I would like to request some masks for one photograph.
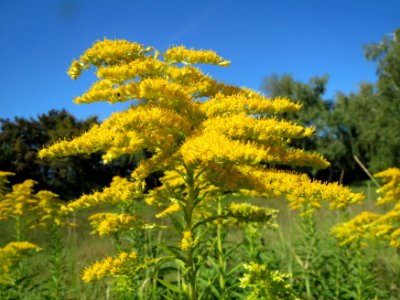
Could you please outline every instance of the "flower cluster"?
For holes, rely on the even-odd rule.
[[[132,272],[132,268],[137,262],[137,252],[126,253],[128,252],[122,252],[116,257],[107,257],[102,261],[98,261],[89,267],[85,268],[82,277],[82,281],[88,282],[106,277],[111,277],[117,275],[127,275]]]
[[[58,195],[49,191],[44,190],[38,191],[36,194],[34,191],[35,181],[28,179],[22,183],[13,185],[11,191],[4,193],[0,199],[0,220],[5,220],[11,218],[18,218],[25,217],[26,225],[29,225],[31,229],[40,226],[45,226],[49,224],[62,225],[68,224],[63,219],[64,215],[61,209],[63,203],[58,199]],[[3,174],[10,175],[13,173],[5,172],[0,172]]]
[[[201,50],[187,49],[183,46],[179,46],[177,47],[173,47],[167,50],[163,55],[166,62],[171,63],[178,63],[201,64],[213,64],[221,66],[229,66],[229,61],[224,60],[220,57],[214,51],[206,50]]]
[[[193,239],[193,235],[192,231],[188,230],[186,230],[183,232],[183,236],[181,240],[180,246],[183,251],[184,249],[184,251],[194,247],[195,246],[195,242]]]
[[[89,219],[96,232],[101,236],[109,235],[117,232],[126,231],[133,228],[139,227],[143,224],[137,215],[124,214],[110,213],[96,213],[98,214],[90,215]]]
[[[377,190],[378,194],[379,193],[383,195],[378,198],[377,205],[386,203],[395,202],[400,202],[400,168],[389,168],[385,170],[374,175],[377,178],[381,178],[384,183],[384,186]]]
[[[142,186],[136,182],[131,182],[124,178],[119,177],[115,176],[112,181],[109,187],[105,188],[103,191],[81,196],[81,197],[74,201],[69,203],[63,210],[67,210],[72,211],[78,209],[91,207],[103,203],[114,203],[129,202],[134,200],[141,195],[141,190]]]
[[[11,242],[6,245],[0,249],[0,260],[1,264],[0,269],[0,284],[8,283],[12,283],[11,276],[11,272],[13,267],[19,262],[29,255],[33,251],[41,251],[41,248],[36,245],[29,242],[24,241],[22,242]]]
[[[7,184],[8,186],[9,182],[7,178],[9,176],[16,175],[12,172],[0,171],[0,199],[6,193],[8,189],[7,188]]]
[[[377,200],[376,205],[380,205],[386,203],[395,202],[394,208],[383,214],[372,213],[367,211],[363,212],[352,219],[346,222],[337,225],[332,229],[332,233],[340,239],[342,245],[354,243],[360,243],[367,246],[367,241],[374,240],[384,240],[389,242],[390,246],[397,248],[400,248],[400,229],[399,225],[400,217],[400,169],[396,168],[390,168],[376,174],[374,177],[381,178],[385,184],[377,191],[382,194]]]
[[[262,265],[253,262],[244,265],[246,272],[240,280],[240,286],[243,288],[251,288],[252,292],[250,294],[246,299],[251,300],[261,299],[272,300],[276,300],[297,299],[295,296],[290,284],[287,283],[287,279],[291,277],[289,274],[285,274],[278,271],[273,271],[269,269],[267,265]]]
[[[292,208],[318,208],[321,200],[329,200],[332,208],[339,208],[358,201],[363,197],[335,184],[327,184],[312,180],[305,175],[286,170],[292,168],[307,166],[325,169],[329,164],[320,154],[304,151],[292,145],[291,140],[311,137],[315,130],[283,120],[285,113],[299,111],[301,105],[286,98],[268,98],[258,92],[216,81],[194,65],[201,64],[227,66],[229,62],[212,51],[188,49],[182,46],[172,47],[163,53],[136,43],[105,40],[96,43],[82,55],[79,61],[74,61],[69,71],[70,76],[75,80],[84,70],[94,66],[99,79],[86,93],[74,100],[79,103],[91,103],[97,101],[119,102],[132,101],[132,105],[129,109],[114,114],[100,125],[96,125],[84,134],[71,140],[60,141],[40,151],[38,156],[45,157],[101,152],[105,163],[109,163],[123,155],[134,155],[142,158],[130,176],[130,180],[116,177],[108,188],[90,195],[85,195],[67,205],[66,210],[80,209],[103,203],[119,204],[125,207],[142,198],[147,204],[159,206],[162,210],[156,217],[170,216],[181,239],[180,249],[188,255],[186,267],[188,276],[195,276],[196,272],[192,257],[201,224],[221,217],[210,203],[219,196],[228,194],[247,195],[268,198],[286,195]],[[247,204],[233,204],[222,208],[227,217],[233,217],[247,222],[254,221],[270,224],[274,214],[272,210]],[[99,233],[106,234],[133,226],[137,220],[131,215],[108,215],[91,217]],[[120,259],[109,258],[103,263],[98,263],[85,271],[84,281],[118,274],[127,256],[126,252]],[[149,191],[144,188],[145,179],[156,172],[162,175],[159,179],[161,185]]]
[[[21,216],[27,214],[37,202],[36,198],[33,191],[33,186],[37,183],[34,181],[29,179],[20,184],[13,185],[12,189],[9,193],[5,194],[3,198],[0,202],[0,220],[4,220],[16,216]]]
[[[255,206],[249,203],[231,203],[227,209],[227,215],[233,218],[238,220],[240,222],[258,222],[274,227],[276,226],[275,220],[277,215],[278,211],[273,209]]]

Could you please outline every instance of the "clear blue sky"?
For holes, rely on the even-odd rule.
[[[249,87],[258,90],[264,77],[273,73],[281,74],[290,73],[298,80],[306,81],[313,76],[326,74],[330,76],[326,98],[333,98],[337,90],[347,93],[358,90],[358,84],[363,81],[375,82],[375,64],[364,60],[362,45],[373,42],[377,42],[400,26],[400,0],[311,0],[266,0],[248,1],[210,0],[195,1],[173,0],[132,1],[124,0],[0,0],[0,118],[35,117],[53,108],[65,108],[81,119],[96,114],[102,119],[108,116],[112,111],[119,110],[126,106],[106,104],[77,105],[72,102],[74,96],[82,94],[94,80],[94,75],[87,74],[77,81],[73,81],[65,74],[73,58],[77,58],[95,41],[106,37],[110,39],[125,39],[153,46],[162,51],[173,45],[183,45],[190,47],[212,49],[233,62],[229,68],[212,68],[206,70],[213,76],[226,82]]]

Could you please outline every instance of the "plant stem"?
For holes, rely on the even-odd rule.
[[[186,206],[186,224],[185,229],[192,232],[192,222],[195,199],[194,182],[194,172],[191,168],[187,167],[187,176],[186,180],[188,191]],[[196,267],[193,258],[193,253],[194,249],[191,245],[186,251],[186,261],[187,277],[189,285],[189,288],[188,292],[190,300],[197,300],[198,294],[196,283]]]
[[[14,230],[15,237],[15,241],[19,242],[22,241],[22,221],[20,216],[17,215],[13,218],[15,219]]]
[[[220,294],[221,300],[225,299],[225,287],[226,283],[225,279],[226,267],[226,261],[224,256],[223,241],[223,225],[220,221],[217,225],[217,249],[219,268],[219,278]],[[218,200],[218,215],[222,215],[222,202],[220,198]]]

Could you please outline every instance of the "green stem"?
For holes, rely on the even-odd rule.
[[[226,262],[224,254],[223,243],[223,236],[224,232],[223,229],[223,225],[220,221],[217,226],[217,251],[218,255],[219,271],[219,278],[220,294],[221,300],[225,299],[225,295],[226,283],[225,279],[226,269]],[[218,199],[218,215],[222,215],[222,203],[221,199]]]
[[[356,299],[359,300],[364,299],[363,296],[363,292],[364,286],[363,282],[362,273],[364,271],[362,267],[362,255],[360,250],[358,248],[355,252],[356,266],[356,274],[357,278],[356,283],[355,289],[356,287]]]
[[[186,170],[187,171],[186,176],[186,180],[188,191],[186,206],[186,224],[185,229],[193,233],[192,223],[194,206],[195,201],[194,180],[194,174],[193,170],[187,167]],[[189,285],[188,295],[190,300],[197,300],[198,294],[196,283],[196,267],[193,258],[193,254],[194,248],[190,247],[186,251],[186,261],[187,277]]]
[[[311,287],[311,283],[310,276],[313,271],[312,268],[313,268],[311,259],[316,255],[316,245],[315,240],[316,236],[315,225],[314,215],[312,214],[301,218],[303,219],[301,225],[303,232],[305,236],[304,244],[306,252],[305,259],[306,264],[303,268],[303,273],[305,284],[306,289],[307,299],[312,299]]]
[[[23,236],[22,235],[22,221],[21,217],[17,215],[17,216],[14,217],[15,221],[14,227],[15,241],[19,242],[22,241]]]
[[[66,288],[65,289],[64,274],[63,247],[61,227],[56,225],[52,224],[51,230],[52,242],[52,255],[51,260],[52,264],[50,272],[51,274],[53,285],[53,295],[55,300],[60,299],[64,299]]]

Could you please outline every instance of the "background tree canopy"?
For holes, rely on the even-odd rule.
[[[292,114],[288,118],[305,125],[314,126],[318,132],[314,139],[308,141],[302,147],[308,150],[314,150],[324,154],[332,164],[328,172],[319,172],[316,177],[329,180],[341,180],[344,174],[344,180],[348,183],[366,178],[366,175],[356,163],[353,156],[357,156],[367,167],[372,172],[376,172],[392,166],[400,166],[400,29],[394,32],[393,36],[385,37],[382,42],[365,46],[365,52],[366,58],[377,62],[378,81],[374,84],[361,82],[359,91],[348,95],[339,92],[334,101],[323,98],[328,80],[327,76],[311,78],[308,83],[296,81],[290,74],[278,75],[274,74],[265,78],[261,88],[270,96],[285,96],[303,103],[303,109],[300,113]]]
[[[45,114],[41,115],[36,119],[15,118],[14,120],[0,119],[0,169],[17,173],[10,180],[13,184],[29,178],[38,182],[37,188],[50,190],[60,195],[65,200],[77,197],[92,190],[97,189],[109,183],[113,174],[118,173],[122,175],[130,170],[126,167],[129,162],[127,158],[111,165],[104,165],[101,161],[100,154],[84,155],[79,155],[51,160],[40,160],[37,156],[38,150],[49,144],[61,139],[69,139],[89,129],[93,124],[98,123],[97,117],[90,117],[84,120],[78,120],[65,110],[52,110]]]

